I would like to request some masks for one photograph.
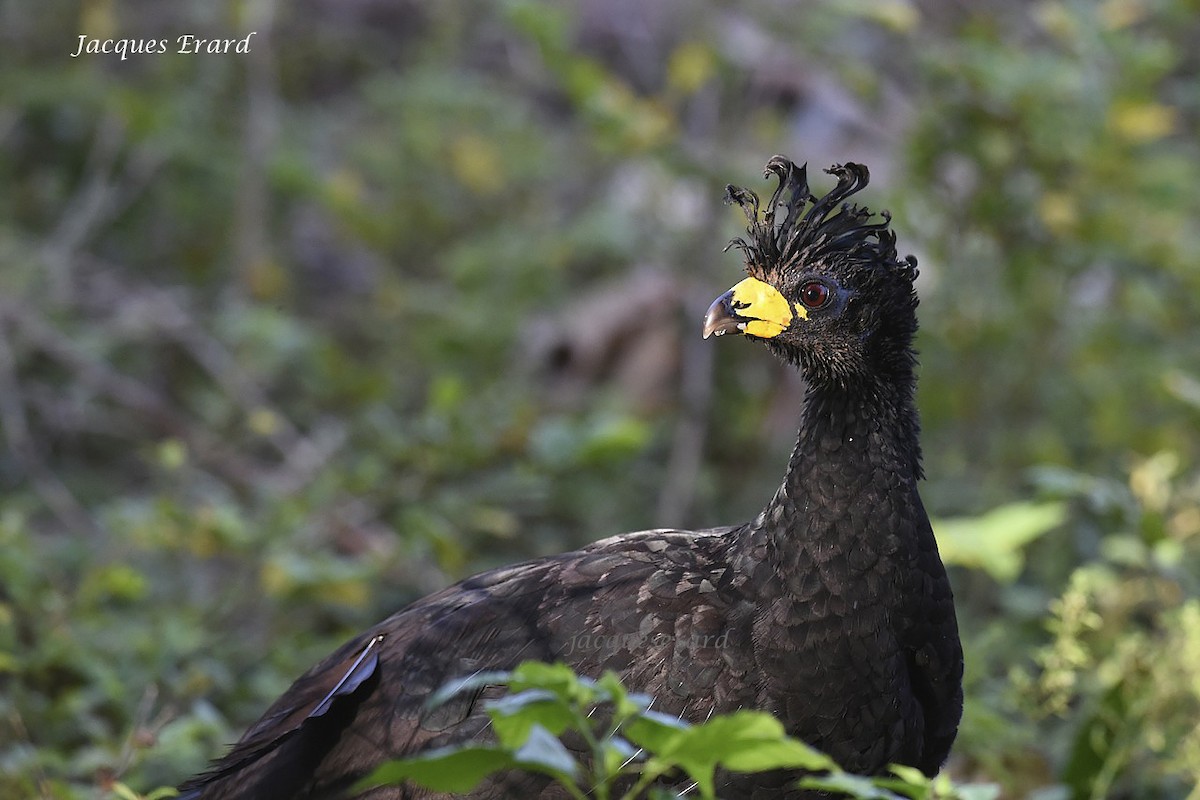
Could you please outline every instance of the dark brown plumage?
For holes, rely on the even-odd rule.
[[[481,670],[510,668],[525,659],[564,660],[586,676],[613,668],[631,688],[653,695],[656,709],[694,721],[742,708],[764,709],[780,717],[788,731],[832,755],[848,770],[876,774],[895,761],[935,774],[947,756],[960,719],[962,660],[951,592],[917,488],[921,467],[914,402],[915,260],[898,258],[888,219],[842,202],[867,184],[867,169],[854,163],[832,168],[838,186],[819,199],[809,191],[804,169],[776,156],[766,167],[780,184],[764,211],[754,193],[729,187],[729,198],[748,213],[748,237],[734,242],[746,255],[748,278],[715,301],[705,321],[705,334],[742,333],[801,368],[809,386],[797,443],[782,484],[760,514],[746,524],[702,531],[655,530],[613,537],[573,552],[487,572],[413,603],[352,641],[300,678],[210,771],[183,784],[185,799],[340,797],[347,787],[383,760],[488,735],[481,694],[428,710],[424,700],[448,680]],[[733,798],[802,797],[790,787],[796,774],[722,775],[719,792]],[[558,797],[543,777],[506,773],[477,789],[475,798]],[[387,787],[368,793],[371,799],[431,797],[416,787]]]

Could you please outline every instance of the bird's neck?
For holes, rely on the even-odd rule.
[[[896,533],[897,516],[921,513],[915,487],[921,475],[918,421],[913,397],[914,383],[911,368],[905,368],[873,383],[846,386],[831,382],[811,382],[801,419],[799,434],[783,483],[759,517],[756,526],[765,533],[773,559],[784,573],[795,569],[818,554],[876,546],[903,547],[905,543],[878,541]]]

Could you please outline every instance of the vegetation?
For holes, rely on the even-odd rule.
[[[411,781],[436,790],[461,793],[473,790],[485,776],[506,769],[521,769],[546,775],[576,798],[638,798],[653,795],[673,799],[677,793],[651,785],[663,776],[678,776],[691,794],[710,800],[715,797],[714,771],[755,772],[788,768],[812,772],[802,781],[806,787],[838,792],[862,800],[992,800],[998,793],[993,785],[953,787],[943,774],[930,781],[916,768],[896,766],[892,776],[868,778],[845,773],[830,758],[785,735],[782,724],[768,713],[743,710],[693,725],[653,710],[654,698],[628,692],[613,672],[594,680],[578,677],[566,665],[525,662],[510,672],[481,674],[456,682],[430,699],[433,706],[452,696],[488,686],[508,686],[509,694],[486,703],[498,741],[492,745],[449,747],[383,765],[360,783],[365,788]],[[568,749],[561,740],[570,736],[583,743],[584,759]]]
[[[724,182],[747,184],[774,151],[812,164],[862,160],[876,176],[866,201],[894,211],[902,247],[921,259],[924,492],[955,582],[968,661],[966,718],[947,772],[959,781],[997,783],[1004,797],[1200,797],[1200,345],[1200,106],[1196,0],[1048,0],[1034,4],[923,2],[691,5],[340,2],[192,4],[55,1],[0,9],[0,428],[0,796],[66,798],[146,794],[202,767],[303,670],[347,637],[409,600],[477,570],[655,524],[722,525],[753,515],[783,472],[803,387],[755,348],[698,341],[705,304],[737,279],[737,257],[720,251],[742,222],[720,203]],[[253,30],[249,54],[71,55],[81,34],[103,38],[242,37]]]

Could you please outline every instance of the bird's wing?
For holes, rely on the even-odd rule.
[[[198,776],[180,787],[180,799],[187,800],[201,796],[206,787],[239,772],[242,768],[259,761],[277,749],[305,727],[320,727],[321,719],[340,701],[354,697],[375,675],[378,667],[380,647],[384,639],[383,634],[363,635],[348,643],[319,665],[300,678],[242,737],[232,751],[209,771]]]
[[[918,766],[928,775],[935,775],[947,757],[956,735],[963,705],[962,681],[963,671],[963,654],[957,630],[957,624],[951,587],[937,551],[935,538],[927,517],[922,512],[920,538],[921,548],[912,577],[924,587],[914,595],[920,598],[921,607],[917,611],[907,650],[907,664],[913,693],[923,712],[924,740]]]
[[[729,570],[719,564],[720,532],[651,531],[603,540],[579,551],[486,572],[412,604],[349,643],[297,680],[211,771],[180,788],[184,792],[210,787],[202,797],[275,797],[336,793],[384,760],[484,736],[489,722],[479,700],[500,694],[497,688],[462,695],[432,709],[425,701],[448,681],[482,670],[509,669],[524,660],[566,661],[581,673],[597,676],[605,669],[615,669],[631,687],[654,695],[668,713],[703,718],[718,703],[734,708],[746,698],[715,698],[711,690],[720,673],[747,673],[749,666],[736,661],[745,643],[730,640]]]

